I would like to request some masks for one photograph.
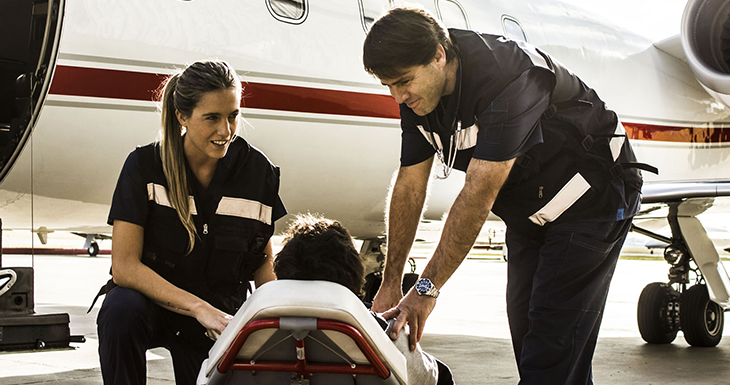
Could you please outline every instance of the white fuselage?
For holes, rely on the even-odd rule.
[[[362,43],[365,37],[358,1],[311,1],[305,21],[297,25],[277,20],[262,1],[220,0],[173,1],[109,0],[68,0],[55,77],[41,116],[21,157],[0,187],[0,211],[4,228],[26,229],[44,226],[49,229],[109,232],[106,220],[113,190],[124,159],[135,147],[156,140],[160,118],[151,100],[155,74],[166,74],[198,59],[217,58],[228,60],[246,80],[243,116],[248,122],[240,134],[261,150],[282,170],[281,196],[290,213],[317,212],[339,220],[358,238],[375,237],[383,232],[383,213],[389,182],[399,165],[400,135],[397,105],[387,94],[388,90],[362,69]],[[684,62],[656,48],[649,40],[581,16],[580,11],[551,0],[500,1],[492,0],[459,0],[466,11],[471,29],[503,35],[502,15],[512,16],[521,23],[530,43],[539,47],[574,71],[618,113],[630,133],[639,139],[631,141],[640,160],[660,167],[660,176],[645,175],[647,180],[721,179],[730,175],[730,134],[723,132],[730,111],[704,92]],[[463,175],[453,175],[449,180],[435,182],[426,217],[439,218],[448,210],[463,181]]]

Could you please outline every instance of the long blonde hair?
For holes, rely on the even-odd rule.
[[[211,60],[195,62],[182,71],[174,74],[167,79],[162,90],[161,116],[162,122],[159,137],[163,170],[168,186],[168,199],[188,233],[189,243],[186,254],[188,254],[194,249],[195,240],[198,235],[192,217],[190,201],[191,194],[186,171],[186,163],[183,145],[183,129],[176,115],[176,111],[186,117],[190,117],[193,111],[204,94],[209,92],[233,88],[241,90],[241,82],[234,69],[226,61]]]

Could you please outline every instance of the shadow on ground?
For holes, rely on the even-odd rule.
[[[699,348],[691,347],[685,343],[680,334],[674,344],[660,345],[649,345],[639,338],[600,338],[594,359],[594,383],[599,384],[683,385],[690,384],[730,384],[730,341],[721,343],[715,348]],[[501,339],[455,335],[432,335],[425,335],[422,341],[423,348],[450,366],[458,385],[497,384],[517,384],[519,379],[510,341],[506,339]]]

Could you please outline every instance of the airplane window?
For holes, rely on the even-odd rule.
[[[469,22],[465,11],[461,5],[455,0],[441,0],[437,3],[442,20],[447,27],[469,29]]]
[[[267,0],[266,3],[271,14],[278,20],[289,23],[296,24],[302,23],[306,18],[308,11],[308,7],[307,0]]]
[[[502,24],[505,35],[507,37],[514,40],[521,40],[526,42],[528,41],[524,31],[520,23],[514,18],[510,16],[504,15],[502,17]]]
[[[374,22],[376,20],[382,15],[386,12],[390,5],[390,0],[359,0],[359,4],[362,24],[364,31],[367,33]]]

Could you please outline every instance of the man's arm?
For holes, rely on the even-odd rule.
[[[502,162],[493,162],[476,159],[472,159],[467,170],[465,184],[450,210],[440,241],[434,254],[420,277],[429,278],[437,288],[441,288],[458,267],[472,247],[491,209],[493,204],[513,165],[514,159]],[[426,296],[420,296],[412,289],[395,308],[385,313],[384,318],[397,317],[391,338],[395,338],[402,327],[407,323],[410,327],[410,340],[411,350],[415,349],[416,343],[421,339],[426,319],[435,305],[436,299]]]
[[[404,266],[413,243],[426,198],[433,157],[427,160],[411,166],[400,168],[391,192],[389,203],[387,229],[387,255],[382,284],[373,302],[372,310],[376,312],[382,312],[396,306],[402,297],[402,278]]]

